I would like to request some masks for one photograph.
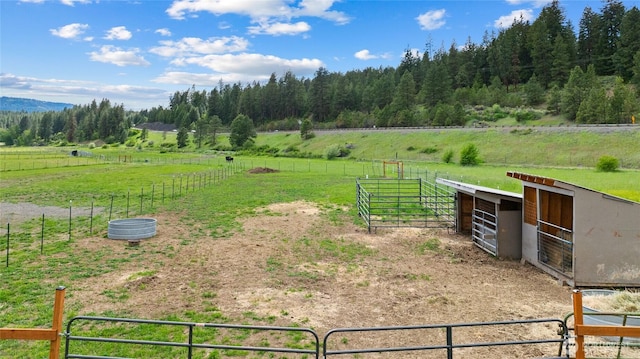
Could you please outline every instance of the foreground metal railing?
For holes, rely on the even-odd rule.
[[[217,324],[99,317],[80,316],[71,319],[67,326],[64,358],[119,359],[106,349],[96,349],[92,347],[91,351],[106,351],[110,356],[98,355],[91,353],[72,353],[72,344],[81,342],[108,343],[126,345],[175,347],[185,348],[184,358],[192,358],[196,349],[212,349],[238,351],[248,351],[264,353],[284,353],[300,355],[302,357],[312,356],[316,358],[320,357],[319,337],[314,330],[306,328]],[[504,346],[554,344],[558,345],[558,357],[562,353],[567,331],[564,321],[559,319],[534,319],[526,320],[430,325],[332,329],[323,337],[322,358],[348,354],[385,353],[427,351],[446,351],[447,359],[454,359],[454,349]],[[194,328],[227,329],[256,332],[295,332],[306,335],[308,349],[303,349],[280,347],[270,347],[266,341],[263,346],[253,346],[204,343],[194,343]],[[532,326],[537,324],[545,326],[555,334],[532,339],[474,342],[467,342],[462,339],[454,340],[454,333],[458,334],[457,338],[465,338],[464,328],[490,329],[496,332],[507,332],[515,327]],[[146,340],[118,337],[128,328],[123,328],[122,324],[166,326],[187,328],[186,337],[179,340],[180,335],[175,336],[172,341]],[[336,336],[348,333],[356,333],[359,340],[366,339],[367,335],[381,334],[387,339],[391,332],[399,333],[401,339],[391,339],[395,345],[363,348],[344,348],[349,342],[342,337],[334,340]],[[80,326],[79,331],[94,326],[95,322],[104,322],[117,323],[118,327],[110,331],[113,337],[94,337],[74,335],[75,326]],[[557,329],[549,328],[549,324],[557,325]],[[440,338],[443,332],[446,337]]]
[[[446,351],[448,359],[454,358],[454,349],[505,346],[547,344],[558,344],[557,356],[561,356],[567,330],[564,321],[557,319],[533,319],[529,320],[501,321],[434,325],[399,326],[360,328],[342,328],[330,330],[323,339],[323,357],[348,354],[382,353],[426,351]],[[518,326],[529,326],[535,324],[556,324],[558,328],[555,334],[557,338],[544,337],[535,339],[475,342],[454,341],[454,333],[465,328],[507,327]],[[414,338],[414,345],[367,348],[345,348],[331,350],[330,339],[338,334],[357,333],[361,336],[371,333],[382,333],[401,332],[403,338]],[[424,331],[433,334],[429,337],[436,338],[444,331],[445,335],[442,341],[429,344],[417,344],[426,341]],[[349,341],[342,338],[336,342],[336,346],[345,346]]]
[[[177,347],[186,349],[186,358],[193,358],[194,349],[211,349],[241,351],[300,354],[305,356],[312,355],[317,359],[319,354],[319,338],[313,329],[292,327],[262,326],[204,323],[170,321],[148,320],[125,318],[119,318],[84,316],[73,317],[69,322],[65,336],[65,358],[115,359],[120,357],[72,353],[72,343],[87,342],[145,346]],[[253,346],[222,344],[198,343],[194,342],[194,328],[228,329],[246,333],[247,331],[270,332],[294,332],[308,336],[308,343],[315,349],[304,349],[281,347],[272,347],[266,342],[260,346]],[[187,329],[186,338],[182,335],[174,335],[172,341],[144,340],[128,338],[115,338],[115,334],[111,337],[93,337],[73,335],[73,327],[83,321],[91,323],[99,322],[106,323],[142,325],[149,324],[160,327],[181,327]],[[118,329],[118,335],[122,335],[123,329],[121,325]],[[181,338],[186,340],[178,340]]]

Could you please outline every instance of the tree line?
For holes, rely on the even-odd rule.
[[[519,120],[532,120],[540,116],[540,109],[578,123],[628,123],[640,107],[638,98],[640,86],[640,10],[634,6],[628,9],[618,0],[603,0],[599,12],[587,6],[583,11],[577,32],[557,0],[545,6],[533,23],[517,17],[510,26],[494,32],[486,31],[480,44],[468,40],[461,46],[454,41],[447,49],[443,46],[434,50],[433,43],[427,42],[423,54],[406,49],[398,67],[364,68],[341,73],[319,68],[312,78],[298,77],[290,71],[279,77],[274,72],[267,82],[231,83],[220,82],[209,91],[194,88],[176,92],[168,99],[170,104],[140,111],[125,111],[122,105],[113,105],[107,100],[58,112],[39,114],[0,114],[0,141],[10,144],[47,143],[53,140],[125,142],[128,128],[145,123],[168,123],[184,134],[194,130],[197,144],[215,144],[215,134],[222,129],[228,129],[238,116],[247,117],[258,130],[298,130],[302,121],[311,122],[314,128],[429,126],[465,125],[471,121],[491,121],[505,115],[501,108],[530,108],[511,113]]]

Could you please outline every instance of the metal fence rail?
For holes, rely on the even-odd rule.
[[[493,214],[478,209],[474,209],[472,217],[472,239],[479,247],[493,255],[497,255],[497,229],[498,227],[497,222],[498,218]]]
[[[323,357],[352,354],[430,351],[446,351],[448,359],[454,358],[454,349],[503,346],[557,344],[558,348],[557,355],[561,357],[567,331],[565,321],[557,319],[534,319],[530,320],[503,321],[432,325],[402,326],[359,328],[345,328],[333,329],[326,334],[323,340]],[[537,324],[557,324],[557,331],[550,330],[556,338],[550,336],[534,339],[476,342],[471,342],[454,341],[454,333],[464,328],[481,328],[493,327],[530,326]],[[329,341],[338,334],[355,333],[363,335],[370,333],[383,333],[395,332],[403,332],[402,337],[409,342],[413,340],[413,345],[366,348],[344,348],[350,342],[344,339]],[[425,331],[432,333],[434,338],[442,337],[443,330],[445,335],[442,341],[436,343],[424,344],[427,340],[425,335],[419,335],[417,331]],[[341,349],[330,349],[335,347],[344,347]]]
[[[176,347],[185,349],[184,358],[193,358],[195,350],[205,350],[210,349],[267,353],[284,353],[304,357],[326,358],[332,356],[351,354],[415,352],[420,351],[446,351],[447,359],[454,359],[454,349],[526,345],[544,345],[557,344],[557,353],[550,353],[554,356],[561,356],[567,335],[566,322],[560,319],[540,319],[431,325],[351,328],[341,328],[329,330],[323,338],[321,351],[319,337],[313,329],[292,327],[260,326],[202,323],[82,316],[78,316],[70,320],[63,335],[65,339],[65,358],[115,359],[121,357],[97,355],[93,353],[72,353],[72,343],[108,343],[122,345]],[[268,338],[278,337],[277,333],[292,332],[305,335],[307,349],[283,347],[271,347],[266,340],[263,345],[253,346],[203,343],[194,341],[194,329],[213,330],[227,329],[255,333],[275,334]],[[180,330],[183,335],[172,336],[172,341],[166,340],[123,338],[126,325],[144,325],[167,326],[186,329]],[[470,337],[464,330],[484,331],[488,330],[501,333],[507,338],[516,327],[526,327],[532,333],[535,325],[543,325],[547,330],[543,333],[537,331],[537,338],[474,342],[464,341]],[[381,335],[390,341],[388,346],[349,348],[350,341],[344,338],[354,333],[358,338],[366,340],[369,335]],[[95,328],[97,322],[117,324],[116,330],[106,330],[112,337],[92,337],[72,334]],[[92,346],[90,350],[78,344],[76,351],[101,351]],[[153,333],[162,331],[159,327]],[[401,335],[393,337],[392,332]],[[200,334],[199,341],[203,340]]]
[[[380,227],[408,227],[433,228],[452,227],[455,223],[455,193],[448,190],[446,186],[438,186],[435,182],[431,183],[420,178],[416,179],[365,179],[357,178],[356,183],[356,206],[359,216],[366,222],[369,232]]]
[[[73,342],[91,342],[112,343],[126,345],[141,345],[186,348],[186,358],[192,358],[194,349],[240,350],[244,351],[300,354],[301,358],[312,355],[317,359],[319,354],[319,337],[312,329],[292,327],[262,326],[219,324],[150,320],[84,316],[79,316],[71,319],[67,325],[67,330],[65,334],[65,358],[81,358],[104,359],[109,358],[113,359],[118,357],[87,354],[71,353]],[[307,335],[309,344],[315,349],[304,349],[281,347],[272,347],[267,344],[263,346],[251,346],[220,344],[194,343],[194,331],[197,328],[226,329],[241,331],[278,332],[295,332]],[[173,341],[146,340],[126,338],[102,337],[93,337],[73,335],[73,326],[83,321],[91,323],[96,322],[139,325],[148,324],[159,326],[182,327],[187,329],[186,340],[180,342],[176,336]]]
[[[573,276],[573,230],[544,221],[538,220],[537,232],[538,236],[538,261],[554,269],[559,271],[572,278]]]

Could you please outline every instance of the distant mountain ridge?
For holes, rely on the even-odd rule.
[[[19,98],[2,96],[0,99],[0,111],[27,112],[61,111],[67,108],[71,108],[75,105],[67,103],[51,102],[25,98]]]

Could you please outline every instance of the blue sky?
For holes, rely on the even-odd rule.
[[[279,79],[287,70],[299,77],[312,78],[317,68],[324,67],[331,72],[342,72],[369,67],[398,66],[406,49],[412,49],[422,54],[430,41],[434,51],[441,47],[448,49],[454,41],[461,46],[470,38],[476,44],[481,43],[484,31],[496,31],[511,24],[515,16],[534,21],[548,0],[434,1],[354,0],[196,0],[153,1],[63,0],[30,0],[14,1],[0,0],[0,95],[76,104],[85,104],[105,98],[134,110],[168,105],[169,97],[176,91],[184,91],[195,85],[198,90],[209,90],[221,83],[264,81],[274,72]],[[583,10],[587,6],[600,13],[602,1],[580,1],[566,0],[559,2],[576,29]],[[626,8],[639,5],[640,0],[624,1]]]

